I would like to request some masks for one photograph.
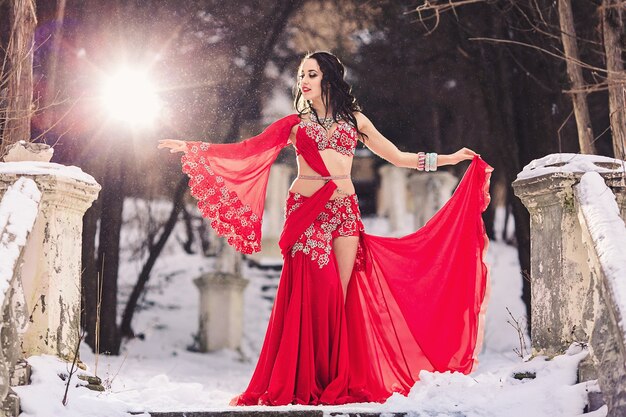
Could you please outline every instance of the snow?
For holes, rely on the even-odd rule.
[[[595,172],[604,173],[625,172],[626,162],[621,160],[595,155],[588,155],[568,153],[560,153],[558,154],[551,154],[536,160],[531,161],[517,176],[518,180],[528,179],[552,173],[572,173]]]
[[[95,184],[96,182],[92,176],[82,171],[79,167],[73,166],[68,166],[55,163],[45,162],[23,161],[17,162],[6,162],[0,163],[0,175],[27,175],[31,176],[36,175],[49,175],[60,176],[70,178],[88,183]]]
[[[468,417],[501,416],[513,417],[540,416],[573,416],[581,413],[586,403],[586,392],[594,387],[593,383],[575,384],[577,378],[576,371],[578,363],[587,355],[587,351],[579,348],[548,361],[545,357],[537,357],[523,364],[511,364],[500,368],[495,372],[486,372],[475,375],[466,375],[459,373],[432,373],[424,371],[420,373],[421,380],[416,383],[407,397],[395,394],[381,408],[386,411],[423,411],[428,415],[435,411],[441,415],[454,415],[459,412]],[[520,380],[513,378],[513,372],[534,372],[537,378]]]
[[[66,367],[50,356],[29,358],[35,372],[32,385],[16,388],[25,407],[22,417],[75,416],[119,416],[127,412],[172,411],[243,411],[227,405],[230,399],[245,389],[254,368],[263,339],[272,303],[264,298],[277,283],[277,271],[267,271],[246,267],[243,272],[250,281],[245,294],[245,318],[243,347],[240,352],[227,350],[206,354],[188,351],[198,326],[198,292],[193,283],[194,278],[211,269],[212,261],[199,253],[186,255],[179,243],[185,240],[184,225],[179,223],[158,261],[133,323],[133,328],[139,337],[125,343],[120,356],[95,356],[86,345],[81,347],[81,360],[89,366],[89,372],[102,377],[106,392],[99,393],[71,385],[68,407],[61,406],[63,381],[56,375]],[[516,249],[500,241],[492,241],[486,258],[491,268],[492,295],[487,314],[485,339],[478,369],[470,375],[425,372],[408,397],[393,396],[384,404],[369,403],[316,407],[325,413],[413,411],[415,416],[511,416],[532,415],[536,417],[574,416],[583,412],[588,390],[597,389],[591,384],[576,384],[577,363],[587,354],[579,350],[550,360],[538,357],[526,362],[512,351],[520,346],[517,332],[509,323],[508,307],[516,319],[524,320],[524,307],[520,300],[522,279],[520,275]],[[140,248],[144,238],[148,212],[161,222],[169,215],[169,203],[156,201],[150,206],[139,200],[126,200],[123,255],[124,259],[120,267],[120,303],[124,304],[140,269],[143,253]],[[382,233],[389,228],[384,219],[371,218],[364,221],[369,232]],[[511,377],[514,372],[530,370],[537,373],[536,379],[519,381]],[[312,409],[306,406],[259,407],[245,409],[271,411]],[[497,213],[499,219],[505,218],[500,208]]]
[[[579,184],[575,186],[581,209],[584,217],[603,271],[614,300],[619,311],[621,319],[619,324],[626,342],[626,325],[625,321],[626,315],[626,259],[624,255],[626,246],[626,225],[620,215],[620,211],[614,194],[606,185],[602,177],[597,172],[590,172],[583,175]]]
[[[12,184],[1,197],[0,206],[0,307],[4,302],[5,293],[9,288],[18,259],[22,248],[26,243],[28,235],[32,229],[37,217],[41,193],[32,179],[22,177]]]
[[[66,384],[58,375],[68,376],[71,365],[53,356],[45,355],[32,357],[27,360],[32,366],[31,385],[25,386],[13,387],[21,398],[22,417],[39,416],[47,416],[82,417],[88,416],[127,417],[129,411],[134,411],[124,402],[105,396],[99,396],[83,387],[84,382],[77,379],[75,374],[69,384],[68,396],[69,401],[66,407],[62,403]],[[78,380],[81,384],[76,386]],[[142,415],[147,417],[148,413]]]

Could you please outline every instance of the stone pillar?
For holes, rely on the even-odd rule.
[[[236,349],[240,348],[243,331],[243,292],[249,282],[241,276],[241,255],[221,238],[222,247],[216,260],[215,272],[205,274],[193,280],[200,292],[199,309],[198,350],[202,352],[214,351],[225,348]]]
[[[4,194],[8,186],[21,177],[33,178],[42,194],[39,213],[23,253],[23,264],[18,272],[23,286],[27,308],[30,313],[30,322],[22,336],[22,346],[25,356],[44,354],[56,355],[65,359],[71,359],[79,339],[80,313],[82,220],[84,213],[97,197],[100,187],[92,177],[82,172],[79,168],[44,162],[11,162],[0,164],[0,194]]]
[[[41,194],[37,187],[35,182],[28,178],[21,178],[10,186],[0,198],[0,357],[0,415],[16,416],[20,413],[19,398],[11,387],[25,381],[20,376],[20,370],[29,368],[18,365],[18,361],[23,357],[20,336],[20,331],[24,329],[28,323],[29,313],[26,308],[23,287],[16,271],[21,263],[21,255],[38,214]]]
[[[377,215],[388,217],[390,226],[389,233],[396,234],[412,229],[413,225],[405,224],[409,218],[407,214],[407,174],[408,170],[390,165],[384,165],[378,170],[381,177],[381,185],[379,191],[378,199]]]
[[[281,258],[280,250],[278,246],[278,242],[284,225],[285,217],[284,207],[290,185],[292,180],[293,168],[286,164],[275,164],[271,167],[265,202],[265,210],[263,218],[262,247],[262,251],[254,257],[270,257]]]
[[[531,234],[531,283],[532,321],[531,340],[534,353],[554,355],[564,352],[573,341],[588,341],[588,336],[583,325],[583,311],[590,286],[590,277],[586,250],[581,240],[581,231],[577,216],[572,187],[578,180],[581,174],[567,173],[555,173],[512,183],[515,193],[522,201],[530,212]]]
[[[588,260],[588,254],[583,242],[583,236],[578,216],[578,208],[572,187],[579,182],[583,172],[567,172],[554,170],[545,174],[518,179],[512,184],[515,193],[522,201],[530,213],[531,241],[531,283],[532,323],[531,340],[534,353],[554,355],[564,352],[573,341],[587,342],[593,329],[594,305],[595,292]],[[613,172],[600,173],[619,200],[624,201],[625,191],[623,175]],[[621,210],[623,217],[625,212],[623,204]]]
[[[408,180],[409,201],[410,205],[409,209],[414,215],[414,228],[421,228],[449,199],[458,183],[458,179],[450,173],[445,171],[437,171],[435,172],[417,172],[411,175]]]
[[[213,351],[225,348],[238,349],[241,345],[243,330],[243,292],[249,281],[235,275],[219,272],[206,274],[194,280],[200,294],[200,309],[198,337],[198,347],[201,352]]]
[[[219,250],[218,250],[215,263],[215,271],[232,276],[237,278],[241,278],[241,270],[242,254],[235,250],[232,246],[228,245],[225,239],[218,236],[220,240]]]

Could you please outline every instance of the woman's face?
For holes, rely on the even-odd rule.
[[[308,58],[303,63],[300,70],[300,74],[298,75],[299,81],[299,87],[305,100],[312,101],[317,101],[321,99],[322,93],[322,73],[316,60],[312,58]]]

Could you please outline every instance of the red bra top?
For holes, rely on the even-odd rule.
[[[332,149],[341,154],[350,156],[354,156],[358,138],[357,131],[351,124],[344,121],[339,121],[333,133],[329,138],[327,132],[320,124],[307,120],[301,120],[298,126],[298,134],[302,128],[307,137],[315,141],[319,150]],[[298,150],[296,145],[296,154],[299,154]]]

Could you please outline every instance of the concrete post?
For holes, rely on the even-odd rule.
[[[539,175],[526,175],[512,183],[515,194],[522,200],[530,214],[531,242],[531,283],[532,323],[531,340],[534,353],[553,355],[563,353],[573,341],[588,342],[594,325],[594,304],[597,296],[588,260],[588,253],[583,241],[583,234],[578,217],[577,201],[574,197],[573,187],[584,173],[580,168],[603,171],[618,168],[616,164],[603,166],[616,160],[594,156],[573,156],[565,155],[550,155],[532,163],[525,169],[532,173],[534,169]],[[626,215],[624,178],[620,172],[600,172],[607,184],[616,195],[621,207],[622,216]]]
[[[414,219],[413,227],[416,229],[421,227],[445,204],[452,194],[456,185],[458,184],[458,179],[450,173],[445,171],[438,171],[434,172],[425,172],[415,173],[409,176],[408,183],[409,199],[410,205],[409,210],[413,213]]]
[[[404,231],[408,231],[413,228],[413,224],[406,224],[408,219],[407,214],[407,176],[408,170],[390,165],[385,165],[378,169],[381,177],[381,186],[379,192],[377,212],[377,216],[388,216],[390,228],[389,232],[392,234],[397,234]]]
[[[20,177],[33,178],[42,194],[39,213],[23,253],[23,264],[18,273],[23,286],[27,308],[30,313],[30,323],[22,336],[22,346],[25,356],[49,354],[70,360],[79,340],[80,315],[82,220],[84,213],[96,198],[101,187],[94,179],[77,168],[46,162],[11,162],[0,164],[0,195]]]
[[[208,352],[226,348],[233,349],[238,349],[241,345],[243,330],[243,293],[249,281],[243,278],[241,272],[242,255],[226,243],[225,239],[219,239],[214,272],[207,273],[195,279],[194,282],[199,291],[199,327],[197,335],[197,349],[202,352]]]
[[[198,337],[199,350],[203,352],[213,351],[225,348],[238,349],[241,345],[243,330],[243,292],[248,283],[248,281],[235,274],[219,272],[205,274],[194,281],[200,293],[200,309]]]
[[[581,231],[577,216],[572,187],[578,180],[581,174],[567,173],[557,173],[512,183],[515,193],[522,201],[530,212],[531,228],[531,279],[532,323],[531,340],[534,353],[554,355],[564,352],[573,341],[587,341],[589,336],[583,325],[583,314],[590,285],[590,272],[587,263],[587,252],[581,240]]]

